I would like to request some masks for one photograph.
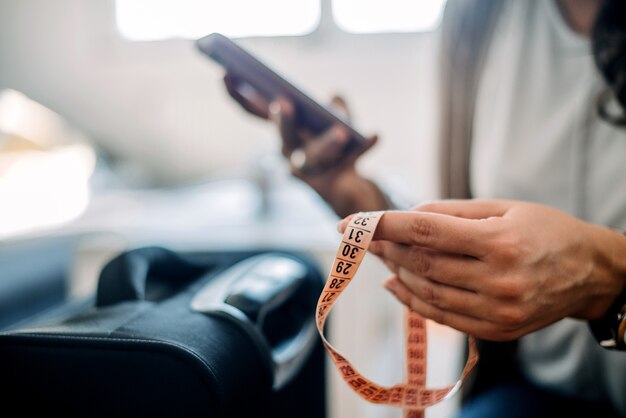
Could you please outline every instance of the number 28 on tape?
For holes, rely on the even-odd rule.
[[[378,224],[385,212],[367,212],[354,215],[344,233],[330,272],[316,308],[316,324],[324,345],[341,377],[353,391],[369,402],[388,405],[404,409],[406,418],[423,418],[424,409],[452,395],[460,385],[478,361],[475,339],[469,336],[469,351],[468,358],[459,381],[446,387],[430,389],[425,386],[426,382],[427,335],[424,319],[407,308],[405,312],[405,382],[390,387],[386,387],[376,384],[365,377],[343,356],[329,343],[323,332],[326,319],[333,305],[355,275],[365,255]]]

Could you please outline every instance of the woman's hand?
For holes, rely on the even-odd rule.
[[[354,163],[356,159],[374,145],[376,137],[370,137],[367,145],[361,149],[348,156],[344,156],[344,150],[349,140],[349,133],[342,125],[338,124],[319,135],[314,135],[305,128],[297,125],[294,106],[289,100],[282,98],[272,102],[268,102],[256,92],[251,86],[232,75],[226,74],[224,82],[228,92],[246,111],[261,118],[273,121],[278,127],[282,141],[282,152],[285,157],[293,159],[295,152],[299,153],[294,158],[301,161],[294,161],[293,168],[298,175],[306,175],[310,173],[317,173],[329,170],[344,168]],[[330,107],[347,119],[350,117],[347,105],[343,99],[337,96],[332,99]]]
[[[282,153],[290,163],[292,174],[306,182],[331,205],[341,217],[356,211],[384,209],[386,205],[384,197],[376,185],[358,174],[355,167],[355,162],[377,142],[377,136],[369,137],[367,145],[347,154],[346,147],[350,139],[349,133],[342,125],[338,124],[319,135],[313,135],[307,128],[298,125],[294,105],[289,100],[282,98],[270,103],[257,94],[253,88],[233,75],[228,74],[223,78],[228,92],[246,111],[256,116],[274,122],[278,129],[282,142]],[[349,120],[349,112],[345,101],[339,97],[334,97],[329,106]]]
[[[385,285],[402,302],[424,317],[485,339],[496,340],[515,339],[566,317],[593,319],[600,318],[626,286],[626,237],[609,229],[583,222],[561,211],[537,204],[513,201],[489,200],[447,201],[420,206],[413,212],[389,212],[381,219],[370,249],[384,261],[394,274]],[[348,222],[344,220],[340,226],[342,230]]]

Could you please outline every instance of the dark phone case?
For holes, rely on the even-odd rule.
[[[330,110],[315,101],[227,37],[217,33],[213,33],[197,41],[197,46],[200,51],[221,65],[231,74],[250,84],[264,99],[271,101],[283,96],[294,103],[298,124],[309,129],[315,134],[319,134],[328,129],[334,124],[338,123],[344,125],[350,133],[351,142],[347,145],[347,151],[364,147],[367,143],[366,139],[343,119]]]

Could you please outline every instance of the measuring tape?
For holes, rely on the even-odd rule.
[[[358,372],[355,367],[332,346],[325,337],[323,331],[326,319],[334,303],[351,281],[362,261],[373,237],[376,227],[385,212],[365,212],[354,215],[345,231],[331,270],[316,308],[316,324],[324,345],[337,369],[346,383],[358,394],[367,401],[378,404],[384,404],[404,409],[404,418],[424,418],[424,409],[445,399],[454,393],[478,361],[475,339],[470,336],[468,358],[459,381],[447,387],[431,389],[426,387],[427,334],[425,320],[416,313],[407,308],[405,312],[406,364],[405,382],[391,387],[384,387],[371,381]]]

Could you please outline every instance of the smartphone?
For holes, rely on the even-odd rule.
[[[197,46],[200,51],[219,64],[229,73],[246,82],[260,95],[269,102],[281,97],[285,98],[291,101],[295,107],[297,124],[308,129],[314,134],[320,134],[335,124],[343,125],[350,134],[350,140],[346,147],[347,153],[364,147],[367,143],[366,138],[357,131],[344,119],[330,109],[318,103],[234,42],[228,38],[218,33],[213,33],[196,41]]]

